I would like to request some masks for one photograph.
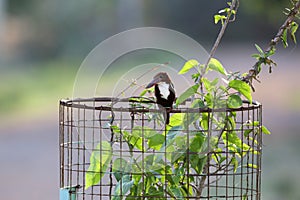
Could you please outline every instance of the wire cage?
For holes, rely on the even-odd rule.
[[[98,98],[67,100],[60,100],[59,116],[60,172],[60,200],[120,199],[230,199],[257,200],[261,199],[261,172],[262,138],[261,132],[262,116],[262,106],[256,102],[243,102],[243,106],[239,108],[209,108],[192,106],[189,102],[171,110],[159,110],[153,101],[139,97],[122,99],[110,98]],[[168,112],[170,116],[170,124],[166,126],[163,122],[163,112]]]

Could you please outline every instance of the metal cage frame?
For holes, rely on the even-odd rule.
[[[233,117],[236,126],[233,131],[229,128],[210,127],[210,131],[201,130],[207,139],[207,148],[205,152],[192,152],[190,145],[196,133],[194,129],[188,126],[184,130],[180,129],[181,139],[186,141],[187,147],[182,153],[185,157],[185,162],[181,164],[186,166],[184,183],[187,191],[198,191],[193,193],[192,192],[182,193],[180,197],[172,194],[172,182],[169,177],[177,177],[179,172],[174,169],[165,170],[164,173],[155,175],[149,171],[154,170],[147,163],[147,156],[152,155],[162,158],[162,163],[171,165],[169,152],[165,149],[149,149],[149,138],[146,131],[150,128],[164,135],[164,144],[168,143],[169,139],[166,133],[166,126],[160,123],[158,118],[149,119],[154,116],[159,116],[163,111],[156,108],[154,100],[138,97],[121,99],[106,97],[96,98],[65,100],[61,100],[59,106],[59,137],[60,159],[60,200],[119,199],[224,199],[261,200],[261,168],[262,146],[262,105],[257,102],[243,102],[243,106],[239,108],[221,108],[217,109],[205,108],[190,108],[188,102],[169,111],[171,116],[177,113],[190,117],[194,114],[204,114],[209,117],[216,113],[221,113],[226,116],[233,112],[237,115]],[[135,158],[141,163],[141,171],[131,168],[126,170],[121,166],[118,172],[122,177],[126,174],[131,177],[137,174],[141,177],[139,182],[142,192],[139,194],[128,196],[129,191],[122,186],[117,196],[116,192],[119,182],[124,180],[117,180],[112,162],[117,159],[128,160]],[[110,161],[105,169],[93,173],[99,173],[101,178],[98,183],[86,188],[87,184],[86,175],[90,173],[89,168],[93,152],[97,152],[98,159],[102,161],[105,151],[102,141],[109,142],[112,156]],[[130,152],[124,135],[115,133],[111,125],[115,125],[130,134],[138,127],[141,131],[140,139],[141,149],[133,148]],[[163,182],[159,182],[154,188],[163,188],[164,193],[156,196],[146,191],[146,186],[149,176],[165,177]],[[209,157],[203,162],[204,167],[198,173],[191,167],[194,154]],[[235,144],[229,144],[231,130],[240,138],[242,147],[238,153],[230,147]],[[219,150],[211,148],[212,141],[209,137],[218,139]],[[198,180],[196,185],[192,185],[191,180]],[[224,158],[220,165],[218,158]],[[142,105],[154,105],[150,108]],[[257,124],[247,123],[257,121]],[[226,136],[220,136],[227,131]],[[248,149],[244,150],[244,144]]]

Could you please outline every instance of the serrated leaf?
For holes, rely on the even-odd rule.
[[[230,108],[238,108],[242,106],[242,98],[241,100],[240,96],[233,94],[234,95],[230,95],[227,100],[227,106]]]
[[[229,87],[234,89],[241,93],[248,101],[249,99],[250,105],[252,102],[251,87],[246,83],[244,81],[238,80],[231,80],[229,83]]]
[[[180,105],[183,102],[191,96],[197,93],[198,87],[199,89],[199,84],[195,84],[197,85],[194,85],[189,88],[178,97],[176,101],[176,106]]]
[[[221,62],[214,58],[211,58],[210,62],[209,60],[208,68],[209,70],[213,70],[218,72],[224,75],[227,75],[227,73],[225,69],[221,63]]]
[[[189,60],[187,61],[179,72],[178,74],[184,74],[186,73],[191,69],[198,66],[199,64],[200,63],[196,60],[194,59]]]

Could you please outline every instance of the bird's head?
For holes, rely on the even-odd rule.
[[[153,86],[162,82],[169,83],[167,84],[171,83],[171,81],[167,73],[165,72],[161,72],[157,74],[153,77],[153,80],[146,86],[146,90],[148,88],[154,87]]]

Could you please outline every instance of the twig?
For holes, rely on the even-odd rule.
[[[200,86],[200,90],[203,95],[204,93],[202,81],[202,78],[206,71],[208,67],[210,61],[213,57],[219,45],[227,27],[229,23],[235,20],[235,16],[232,20],[231,18],[232,14],[231,12],[227,17],[222,25],[221,29],[215,42],[210,52],[209,56],[205,65],[200,74],[199,80]],[[205,186],[205,182],[207,177],[206,173],[207,174],[209,170],[209,165],[211,158],[211,156],[208,152],[207,158],[207,162],[205,166],[204,167],[203,171],[204,177],[203,175],[201,179],[197,191],[197,198],[200,199],[202,192]],[[236,12],[238,8],[239,5],[238,0],[232,0],[230,7],[230,10],[234,10]],[[209,134],[211,131],[212,130],[209,130]],[[234,16],[236,14],[235,12]]]
[[[267,54],[271,52],[271,51],[275,49],[275,48],[279,41],[280,42],[285,30],[288,29],[294,20],[297,14],[299,14],[300,10],[300,0],[299,0],[295,3],[294,7],[291,10],[283,24],[280,27],[277,33],[273,39],[272,39],[267,48],[265,51],[265,54]],[[249,71],[249,72],[242,80],[248,83],[253,87],[251,83],[252,83],[252,79],[256,79],[256,78],[260,71],[259,69],[260,65],[264,63],[264,60],[259,59],[252,67]]]
[[[118,97],[120,96],[131,87],[134,85],[136,85],[136,81],[140,79],[146,75],[147,74],[158,69],[159,67],[169,64],[168,62],[166,63],[164,63],[156,66],[148,70],[142,74],[133,81],[130,81],[132,82],[115,97]]]
[[[221,29],[213,46],[211,50],[208,58],[206,62],[205,66],[201,71],[199,80],[200,84],[200,90],[202,94],[204,93],[203,89],[203,85],[201,80],[207,69],[208,65],[210,61],[213,57],[219,45],[227,27],[229,23],[235,20],[235,16],[233,19],[230,19],[232,14],[228,14],[228,15],[223,24],[222,25]],[[238,0],[232,0],[230,7],[231,10],[233,10],[237,11],[239,5]]]

